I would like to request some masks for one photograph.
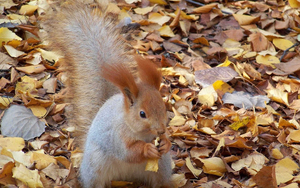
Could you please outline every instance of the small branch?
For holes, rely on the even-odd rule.
[[[296,42],[295,44],[285,50],[284,51],[281,57],[280,58],[280,63],[284,57],[289,50],[294,47],[298,45],[300,43]]]
[[[205,6],[205,4],[198,2],[196,2],[192,0],[186,0],[187,2],[200,6]],[[231,15],[232,13],[225,11],[221,10],[222,13],[225,14]],[[215,9],[215,8],[214,7],[214,9]]]

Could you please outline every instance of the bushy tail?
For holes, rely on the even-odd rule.
[[[88,128],[103,102],[113,95],[117,90],[114,86],[102,78],[100,76],[102,66],[107,63],[110,64],[132,62],[132,57],[127,55],[126,47],[120,34],[121,29],[116,26],[115,19],[113,15],[106,13],[106,8],[109,0],[100,0],[101,4],[97,4],[96,8],[73,0],[67,2],[56,8],[59,11],[55,11],[51,14],[46,16],[42,26],[47,33],[46,40],[50,42],[51,49],[58,52],[64,56],[61,70],[66,72],[68,80],[66,84],[68,91],[68,102],[72,105],[67,110],[68,124],[76,127],[76,139],[79,138],[79,145],[83,146],[83,142],[87,133]]]

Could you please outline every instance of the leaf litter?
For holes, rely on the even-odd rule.
[[[299,187],[300,181],[299,163],[300,157],[300,101],[299,30],[300,23],[299,12],[300,4],[297,0],[281,1],[227,1],[222,3],[211,0],[206,0],[204,4],[191,0],[172,1],[154,0],[119,0],[112,5],[111,10],[113,14],[119,13],[120,23],[134,22],[140,24],[140,28],[132,33],[133,40],[129,41],[130,45],[140,53],[160,66],[165,80],[161,86],[161,93],[168,109],[169,121],[168,132],[172,143],[173,173],[172,179],[178,187]],[[63,102],[65,91],[63,85],[66,75],[56,72],[61,57],[53,52],[45,50],[36,32],[43,32],[37,22],[49,5],[46,1],[32,1],[21,2],[5,1],[1,10],[2,16],[0,34],[1,49],[0,54],[1,79],[0,84],[1,93],[0,100],[1,124],[0,151],[0,184],[4,186],[52,187],[56,186],[76,187],[76,176],[82,152],[75,147],[72,135],[74,128],[67,126],[63,109],[68,105]],[[119,187],[131,187],[135,185],[131,182],[114,181],[112,185]],[[22,109],[14,110],[16,104],[26,106]],[[17,112],[23,114],[18,118],[13,118]],[[26,134],[17,134],[26,130]],[[19,124],[20,119],[24,124]]]

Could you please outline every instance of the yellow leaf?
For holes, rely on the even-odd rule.
[[[202,89],[199,93],[197,97],[198,97],[199,102],[202,103],[202,104],[210,107],[214,105],[215,101],[216,101],[218,96],[216,91],[214,89],[212,85],[204,88],[202,88]]]
[[[47,112],[47,109],[44,107],[36,105],[33,105],[26,107],[30,109],[31,109],[31,110],[36,117],[41,118],[45,116]]]
[[[2,46],[2,42],[6,42],[5,43],[9,41],[11,41],[15,39],[18,40],[22,40],[22,38],[21,38],[15,34],[15,33],[11,31],[7,28],[6,27],[2,27],[1,29],[0,27],[0,46]]]
[[[220,96],[221,96],[226,93],[229,92],[227,93],[232,93],[234,90],[230,85],[225,82],[221,80],[218,80],[214,82],[213,85],[214,89],[219,95]]]
[[[163,76],[175,76],[177,74],[173,67],[168,67],[166,68],[161,68],[160,70]]]
[[[22,150],[25,146],[25,142],[23,138],[17,137],[7,137],[5,138],[0,138],[0,147],[3,148],[10,149],[8,150],[14,151],[18,151]]]
[[[36,151],[32,152],[32,154],[30,160],[33,164],[34,161],[36,163],[35,167],[40,170],[44,169],[45,168],[51,164],[52,163],[57,164],[57,163],[54,157],[49,155],[44,154],[44,153],[41,149],[40,151]]]
[[[285,183],[293,179],[293,173],[299,171],[299,166],[291,159],[287,157],[278,162],[275,166],[275,170],[277,185],[282,184],[280,183]]]
[[[273,114],[267,113],[269,114],[259,114],[255,117],[257,118],[256,121],[258,125],[269,125],[274,122],[274,119]]]
[[[273,150],[272,148],[271,156],[276,159],[282,159],[284,157],[282,153],[280,152],[281,151],[276,148],[274,148]]]
[[[276,167],[279,166],[281,166],[287,169],[290,173],[294,173],[299,171],[299,167],[297,163],[295,161],[288,157],[285,158],[279,161],[276,165]]]
[[[37,169],[33,170],[30,170],[26,168],[23,164],[21,164],[17,167],[15,167],[12,169],[13,175],[12,177],[17,179],[18,180],[22,182],[27,186],[30,188],[44,187],[40,179],[40,177],[39,173]]]
[[[198,20],[199,18],[200,17],[192,14],[188,15],[182,10],[181,9],[180,16],[182,19],[194,20]],[[179,10],[176,10],[175,12],[176,16]]]
[[[18,164],[22,164],[26,166],[30,166],[32,163],[30,162],[30,158],[31,152],[25,153],[22,151],[14,151],[8,150],[5,148],[4,147],[1,151],[1,155],[5,155],[9,157],[14,159],[14,161],[18,166]]]
[[[8,107],[11,102],[13,102],[13,98],[9,98],[0,96],[0,109],[4,109]]]
[[[220,151],[221,148],[225,146],[225,140],[223,136],[219,141],[218,145],[213,155],[214,157],[216,153]]]
[[[52,51],[47,51],[42,49],[38,49],[38,50],[41,54],[43,58],[44,59],[51,62],[56,62],[63,56],[61,56],[58,54]]]
[[[204,13],[208,13],[215,7],[217,7],[217,4],[213,3],[203,6],[193,9],[193,11],[191,12],[195,13],[199,13],[203,14]]]
[[[28,16],[21,15],[17,14],[8,14],[7,16],[9,19],[17,21],[17,23],[21,23],[20,24],[25,22],[25,24],[28,19],[29,19]]]
[[[36,91],[36,89],[38,85],[38,81],[36,79],[28,77],[29,76],[24,76],[21,78],[21,82],[17,82],[16,87],[16,93],[24,94],[28,92],[29,93],[33,91]]]
[[[147,162],[145,169],[145,171],[149,171],[156,172],[158,171],[158,160],[160,159],[148,159]]]
[[[290,41],[290,40],[278,38],[274,38],[273,40],[273,44],[278,48],[281,50],[285,50],[294,45],[293,42]],[[288,51],[294,51],[294,48],[292,48]]]
[[[144,15],[147,14],[152,11],[155,6],[150,7],[152,6],[148,7],[142,8],[135,8],[134,10],[136,14]]]
[[[275,68],[276,67],[272,64],[279,64],[280,62],[280,61],[277,57],[270,55],[264,55],[266,56],[261,55],[257,55],[256,58],[257,63],[267,65],[273,67],[271,68]]]
[[[255,17],[246,15],[237,14],[233,14],[233,16],[240,25],[248,25],[256,22],[260,20],[260,18],[259,17]]]
[[[299,8],[300,6],[300,2],[296,0],[288,0],[289,4],[291,7],[292,8]]]
[[[226,67],[232,64],[233,64],[228,58],[228,56],[227,56],[224,62],[218,65],[217,67]]]
[[[230,128],[236,131],[240,128],[243,127],[244,127],[250,122],[250,118],[248,117],[246,118],[243,119],[243,120],[235,122],[228,126],[230,127]]]
[[[281,117],[280,118],[278,123],[278,127],[280,128],[287,127],[292,127],[296,129],[298,128],[295,124],[290,122],[286,120]]]
[[[266,104],[266,108],[269,114],[270,113],[275,115],[279,115],[280,117],[280,114],[274,110],[271,106]]]
[[[176,185],[178,186],[176,187],[182,187],[186,184],[187,180],[184,173],[180,174],[172,174],[171,178],[171,182],[172,182]]]
[[[202,173],[202,170],[200,169],[196,169],[192,164],[190,157],[187,157],[186,160],[186,165],[188,168],[193,174],[196,178]]]
[[[200,159],[203,164],[204,164],[203,169],[204,173],[211,174],[219,176],[223,176],[226,171],[227,171],[224,163],[222,159],[217,157],[212,157],[210,158],[204,159]]]
[[[208,127],[197,128],[197,126],[194,127],[194,128],[199,131],[206,134],[210,135],[214,135],[217,133],[215,132],[210,128]]]
[[[120,19],[118,20],[123,20],[129,18],[131,19],[131,16],[129,15],[127,10],[126,9],[122,9],[120,13],[118,18]]]
[[[183,116],[174,116],[174,119],[173,117],[169,123],[170,126],[181,126],[185,124],[186,120]]]
[[[33,15],[33,13],[37,10],[38,6],[30,5],[24,5],[20,8],[19,13],[23,15],[29,15],[27,16]]]
[[[170,17],[168,16],[164,16],[159,13],[153,12],[155,13],[150,13],[149,16],[148,20],[151,22],[159,24],[159,25],[163,25],[164,24],[170,20]]]
[[[116,14],[114,15],[119,15],[121,11],[119,7],[118,8],[117,4],[113,3],[109,3],[107,9],[106,8],[107,13]]]
[[[299,143],[300,141],[300,130],[292,130],[289,135],[288,135],[286,139],[288,143]]]
[[[149,0],[151,3],[156,4],[163,5],[167,5],[166,1],[162,0]]]
[[[161,36],[170,37],[174,37],[175,35],[172,30],[169,26],[165,25],[166,26],[163,26],[159,29],[158,30]]]
[[[265,91],[268,93],[268,97],[273,100],[280,103],[284,104],[288,106],[289,105],[288,98],[288,93],[275,88],[276,89],[270,89]]]

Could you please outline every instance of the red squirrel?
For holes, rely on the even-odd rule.
[[[69,124],[76,127],[78,137],[85,135],[79,145],[84,143],[84,152],[79,174],[82,187],[88,188],[97,187],[111,187],[111,181],[127,181],[138,182],[150,187],[173,187],[171,183],[171,158],[169,152],[171,145],[166,133],[166,127],[167,121],[166,108],[159,91],[162,76],[153,63],[129,52],[121,34],[121,28],[117,26],[115,16],[106,12],[109,1],[103,0],[96,9],[77,1],[69,1],[61,6],[57,7],[55,11],[46,17],[43,27],[47,33],[47,38],[53,50],[64,56],[62,68],[66,73],[68,79],[67,86],[69,93],[68,101],[71,105],[67,112],[67,116]],[[148,159],[159,159],[159,167],[157,172],[145,171],[145,167]],[[152,142],[156,137],[160,138],[159,147],[155,146]]]

